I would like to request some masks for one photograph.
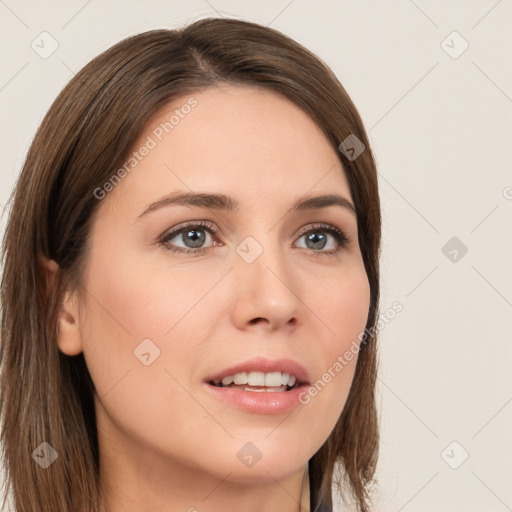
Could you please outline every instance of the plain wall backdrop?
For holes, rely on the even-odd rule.
[[[376,512],[512,511],[512,382],[511,376],[512,344],[512,58],[512,0],[392,0],[379,2],[367,0],[269,0],[249,2],[231,0],[55,1],[0,0],[0,214],[5,206],[35,131],[53,100],[73,75],[96,55],[127,36],[154,28],[174,28],[202,17],[221,16],[247,19],[278,29],[312,50],[334,70],[361,113],[377,160],[383,218],[382,287],[381,314],[397,300],[404,308],[380,330],[380,374],[378,391],[382,431]],[[0,220],[3,235],[6,215]]]

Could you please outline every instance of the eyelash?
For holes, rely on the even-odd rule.
[[[190,249],[186,249],[179,247],[168,245],[169,241],[178,235],[188,230],[197,228],[204,229],[214,236],[218,233],[213,223],[206,221],[196,221],[185,224],[174,230],[163,235],[159,241],[160,245],[164,246],[165,249],[175,253],[180,253],[191,254],[195,256],[200,256],[213,247]],[[338,228],[328,224],[318,223],[313,225],[307,230],[302,232],[299,237],[300,238],[310,233],[321,232],[329,233],[335,238],[338,243],[338,248],[326,251],[318,251],[309,249],[315,257],[326,256],[335,256],[344,248],[348,245],[350,241],[346,235]]]

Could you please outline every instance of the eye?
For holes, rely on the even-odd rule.
[[[195,221],[175,228],[162,236],[159,243],[169,250],[176,253],[185,253],[197,256],[206,252],[211,246],[204,246],[208,240],[218,233],[214,224],[208,221]],[[310,250],[314,256],[334,256],[342,250],[350,241],[341,230],[334,226],[327,224],[316,224],[308,227],[299,234],[299,240],[305,237],[306,247],[298,247]],[[329,237],[334,240],[329,243]],[[219,243],[214,240],[214,245]],[[183,245],[182,246],[178,245],[180,241]],[[324,250],[329,245],[328,250]]]
[[[177,228],[165,234],[160,241],[160,244],[164,246],[167,249],[177,253],[192,253],[196,255],[204,253],[208,249],[202,246],[208,238],[208,237],[217,234],[214,226],[211,222],[205,221],[198,222],[193,222]],[[175,241],[171,243],[175,239],[185,244],[185,247],[178,246]]]
[[[319,256],[323,255],[330,256],[334,256],[350,242],[347,237],[341,230],[334,226],[326,224],[317,224],[313,226],[308,226],[308,230],[300,235],[299,240],[305,237],[306,249],[312,250],[315,256]],[[323,250],[329,243],[329,236],[335,240],[333,245],[331,241],[331,248],[327,248],[330,250]]]

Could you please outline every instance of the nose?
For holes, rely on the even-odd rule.
[[[291,269],[286,263],[284,253],[276,248],[271,250],[267,246],[263,251],[254,261],[244,258],[242,252],[236,255],[234,272],[232,277],[234,289],[234,305],[232,309],[232,320],[239,329],[260,328],[269,331],[295,327],[299,324],[300,307],[302,303],[298,295],[298,282]]]

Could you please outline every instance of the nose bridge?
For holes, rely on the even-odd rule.
[[[261,280],[279,281],[274,274],[280,275],[282,279],[286,280],[286,255],[284,249],[276,238],[275,230],[266,233],[263,228],[258,231],[252,230],[252,234],[248,236],[240,242],[236,248],[237,256],[237,264],[241,269],[241,275],[252,275],[254,279]]]
[[[295,290],[296,286],[292,281],[292,270],[288,265],[286,252],[276,239],[275,232],[265,233],[263,229],[256,234],[246,237],[236,248],[237,255],[235,264],[236,294],[236,312],[237,320],[243,323],[252,322],[256,319],[264,319],[275,327],[285,324],[297,316],[300,302]]]

